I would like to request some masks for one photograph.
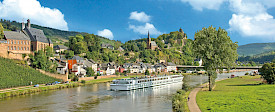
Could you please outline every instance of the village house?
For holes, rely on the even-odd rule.
[[[58,65],[57,69],[57,73],[62,74],[66,74],[68,71],[68,63],[59,59],[55,59]]]
[[[93,60],[91,59],[87,60],[89,59],[85,59],[83,62],[83,67],[86,68],[90,68],[91,67],[94,71],[95,75],[97,72],[97,63]]]
[[[114,46],[110,45],[112,44],[106,43],[102,43],[101,46],[102,48],[106,48],[114,50]]]
[[[173,72],[171,71],[177,72],[177,68],[176,64],[172,63],[173,62],[168,62],[167,65],[167,72]]]
[[[114,65],[113,65],[110,63],[102,63],[100,66],[100,72],[104,73],[101,75],[114,75],[116,70],[115,69]]]
[[[64,52],[64,51],[69,49],[69,48],[63,45],[57,45],[53,47],[53,48],[55,52],[55,53],[59,53]]]

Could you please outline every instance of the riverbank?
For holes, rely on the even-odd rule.
[[[4,98],[17,96],[22,95],[34,93],[45,91],[52,90],[68,88],[81,86],[87,84],[91,84],[102,83],[109,82],[115,79],[120,79],[133,77],[146,76],[144,75],[130,75],[128,76],[124,76],[112,77],[108,78],[96,79],[85,81],[73,82],[66,84],[59,84],[46,86],[41,84],[39,87],[27,86],[22,87],[10,88],[0,90],[0,99],[4,99]],[[186,75],[188,74],[184,74],[182,75]]]
[[[216,85],[215,89],[212,91],[202,91],[198,92],[196,100],[199,107],[201,111],[275,111],[274,109],[275,103],[274,104],[275,90],[275,85],[270,85],[260,84],[262,81],[259,75],[257,76],[242,76],[244,77],[230,79],[217,82]]]

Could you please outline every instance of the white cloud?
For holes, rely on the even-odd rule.
[[[129,24],[129,29],[131,29],[135,32],[139,33],[143,35],[146,35],[148,32],[149,31],[151,35],[158,35],[163,34],[155,28],[153,24],[147,23],[144,24],[146,25],[142,25],[138,26]]]
[[[110,38],[108,39],[113,40],[114,37],[112,32],[108,29],[105,29],[101,31],[98,31],[98,35],[103,37]]]
[[[260,1],[260,2],[244,0],[230,0],[230,4],[232,11],[236,14],[232,14],[232,18],[229,21],[229,26],[230,26],[229,30],[232,31],[238,32],[244,36],[254,37],[261,38],[265,38],[271,40],[275,40],[275,20],[273,16],[267,13],[268,6],[269,7],[274,7],[275,5],[266,5],[268,1]]]
[[[188,3],[196,10],[202,11],[203,9],[207,9],[218,10],[221,5],[224,1],[228,1],[226,0],[179,0],[184,3]]]
[[[57,9],[51,9],[47,7],[41,6],[40,2],[36,0],[5,0],[1,2],[0,3],[0,18],[18,21],[18,22],[22,22],[23,17],[24,18],[26,22],[26,19],[30,19],[32,23],[44,26],[49,27],[55,28],[63,30],[68,30],[67,22],[64,19],[64,15]]]
[[[136,11],[132,12],[131,11],[129,19],[136,20],[140,22],[149,22],[151,17],[152,16],[150,16],[143,12],[140,12],[140,13]]]

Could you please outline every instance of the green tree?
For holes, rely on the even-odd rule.
[[[91,68],[93,67],[90,67],[86,68],[87,73],[86,71],[87,78],[88,77],[90,77],[95,75],[95,73],[93,69]]]
[[[219,28],[217,31],[215,27],[209,26],[211,27],[205,28],[195,33],[195,39],[193,45],[193,51],[195,56],[203,60],[205,70],[206,70],[209,77],[209,91],[212,91],[212,88],[215,83],[215,80],[217,76],[217,74],[216,70],[222,67],[231,67],[235,65],[235,63],[234,63],[238,57],[237,51],[237,47],[238,47],[237,43],[233,43],[230,38],[227,34],[226,30]]]
[[[49,57],[53,57],[54,51],[53,53],[53,48],[49,46],[48,45],[45,49],[46,56]]]
[[[145,73],[145,75],[150,75],[149,70],[146,70]]]
[[[74,47],[74,49],[73,49],[76,54],[86,53],[87,52],[87,48],[86,43],[82,42],[77,42]]]
[[[65,53],[65,57],[68,59],[72,58],[74,55],[74,51],[68,50],[66,50]]]
[[[1,23],[0,24],[0,39],[3,39],[4,37],[4,29]]]
[[[268,84],[274,84],[275,80],[275,63],[266,63],[262,66],[263,67],[259,69],[260,75],[266,80]]]

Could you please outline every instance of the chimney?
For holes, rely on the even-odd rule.
[[[31,27],[30,20],[28,18],[27,23],[27,28],[30,29]]]
[[[22,22],[22,30],[26,29],[25,28],[25,24],[23,20]]]

